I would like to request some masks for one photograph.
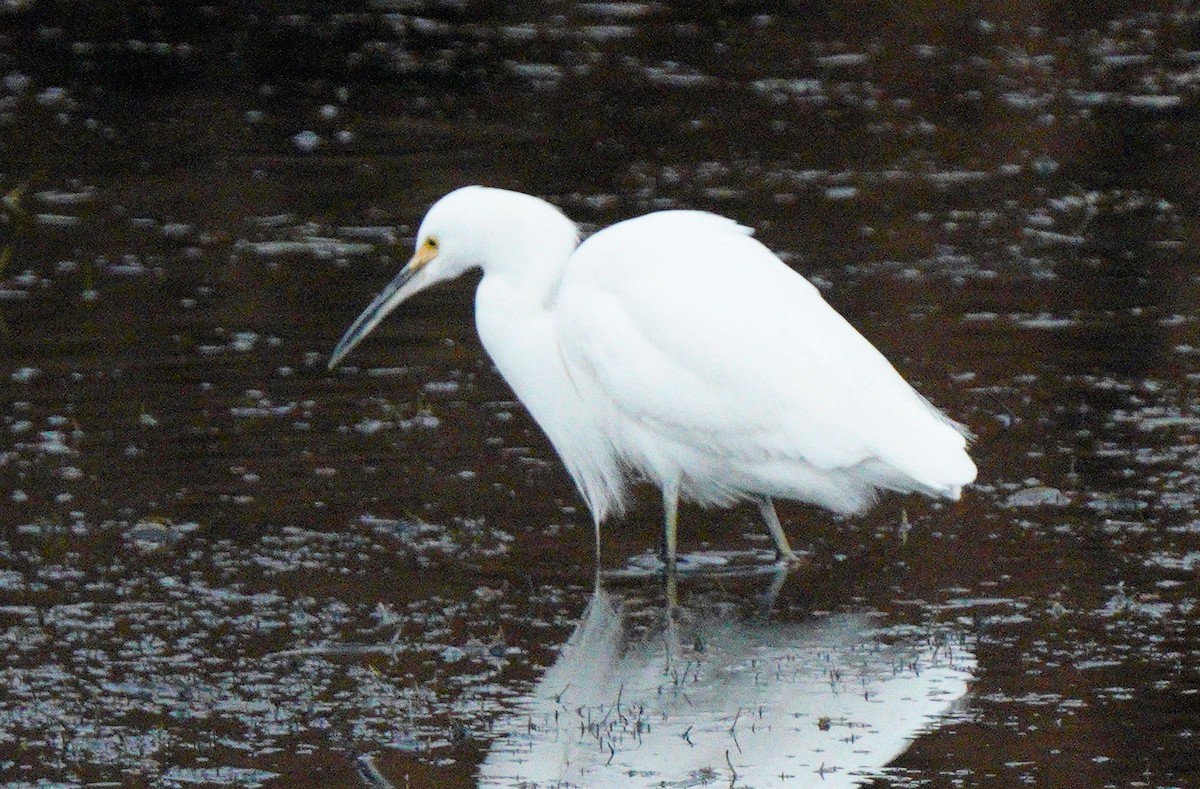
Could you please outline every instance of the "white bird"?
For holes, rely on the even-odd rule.
[[[725,507],[747,499],[757,503],[781,559],[796,560],[776,513],[772,498],[795,499],[845,514],[862,512],[886,489],[957,500],[977,471],[966,450],[968,432],[920,396],[879,352],[821,297],[819,291],[734,221],[699,211],[668,210],[621,222],[580,241],[577,226],[552,204],[522,193],[471,185],[449,193],[431,207],[418,229],[415,255],[347,330],[329,358],[330,370],[396,306],[423,289],[478,267],[484,273],[474,296],[477,331],[494,364],[553,444],[592,514],[598,558],[601,522],[625,510],[631,476],[649,481],[661,488],[664,513],[663,561],[674,571],[679,499]]]

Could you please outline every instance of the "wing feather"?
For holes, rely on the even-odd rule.
[[[711,455],[729,463],[771,463],[792,459],[825,471],[882,462],[890,475],[898,471],[915,482],[910,488],[952,493],[975,476],[961,430],[914,391],[879,352],[835,311],[814,287],[732,221],[699,212],[662,212],[615,225],[588,239],[574,254],[565,273],[556,310],[560,346],[570,369],[609,410],[613,420],[641,426],[653,439]]]

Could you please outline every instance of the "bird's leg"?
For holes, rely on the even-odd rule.
[[[594,584],[596,592],[600,591],[601,568],[601,526],[600,519],[593,515],[594,527]]]
[[[789,567],[781,563],[775,571],[768,589],[759,597],[760,613],[765,616],[769,615],[776,602],[779,593],[790,576]]]
[[[663,559],[666,571],[669,575],[676,571],[678,507],[679,486],[677,481],[664,484],[662,491],[664,513],[663,534]]]
[[[758,501],[760,512],[775,543],[777,560],[793,563],[800,562],[800,558],[791,548],[786,535],[782,527],[771,498],[763,495]]]

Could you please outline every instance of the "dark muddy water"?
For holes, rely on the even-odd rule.
[[[0,4],[0,392],[0,780],[8,786],[554,786],[1187,787],[1200,785],[1200,514],[1200,307],[1196,174],[1200,169],[1200,17],[1182,4],[858,4],[612,4],[436,2],[189,4],[17,2]],[[682,577],[673,610],[653,570],[659,518],[655,491],[604,534],[605,589],[594,593],[589,518],[550,447],[491,366],[474,336],[468,280],[422,295],[330,374],[323,361],[344,328],[402,262],[424,208],[449,188],[479,181],[551,198],[589,229],[663,206],[711,209],[754,226],[928,396],[978,433],[979,480],[955,506],[889,497],[868,516],[844,521],[795,504],[780,511],[806,566],[775,577],[756,512],[684,510],[680,545],[702,569]]]

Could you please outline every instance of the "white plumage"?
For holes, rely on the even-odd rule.
[[[674,566],[676,509],[679,496],[710,506],[757,501],[782,557],[793,558],[770,499],[779,497],[813,503],[839,513],[857,513],[873,503],[880,489],[957,499],[977,471],[966,451],[966,431],[929,404],[811,285],[732,220],[697,211],[665,211],[618,223],[578,243],[577,227],[551,204],[525,194],[468,186],[448,194],[430,209],[418,232],[415,257],[352,325],[330,357],[331,368],[396,305],[424,288],[478,266],[484,271],[475,299],[477,331],[497,367],[552,442],[592,512],[597,527],[609,515],[623,512],[630,473],[646,478],[663,490],[666,561]]]

